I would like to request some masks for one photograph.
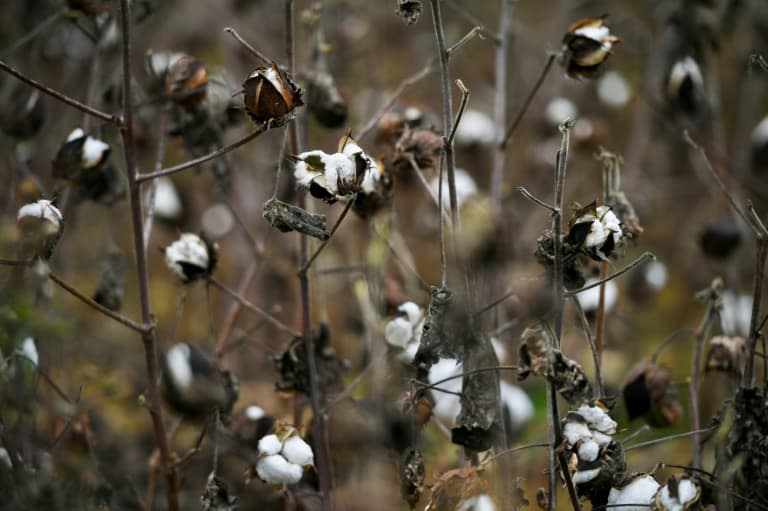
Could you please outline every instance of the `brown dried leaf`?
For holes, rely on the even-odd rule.
[[[466,468],[455,469],[445,472],[431,488],[432,495],[424,511],[456,511],[461,502],[473,496],[486,492],[487,485],[485,481],[479,477],[478,467],[471,466]]]

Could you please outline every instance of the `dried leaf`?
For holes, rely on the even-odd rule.
[[[671,372],[669,368],[657,365],[648,359],[644,359],[634,366],[628,374],[622,387],[622,393],[630,420],[644,416],[650,425],[656,427],[663,427],[672,424],[678,424],[682,415],[682,406],[679,401],[673,387],[670,386],[671,378]]]
[[[299,207],[281,201],[276,198],[272,198],[264,204],[263,211],[264,218],[274,227],[282,232],[296,231],[316,238],[325,241],[330,238],[330,234],[326,227],[326,219],[325,215],[315,214],[309,212]]]
[[[432,495],[424,511],[455,511],[461,502],[473,496],[480,494],[485,493],[487,485],[485,481],[480,478],[478,471],[478,467],[474,466],[464,468],[454,469],[449,471],[440,476],[437,482],[432,486],[431,491]]]
[[[420,346],[414,358],[413,363],[419,370],[420,379],[424,380],[431,366],[438,362],[440,358],[453,358],[459,361],[463,361],[464,355],[465,343],[473,334],[469,327],[470,319],[465,309],[454,301],[451,290],[446,287],[433,287],[431,289],[431,297],[424,323]]]

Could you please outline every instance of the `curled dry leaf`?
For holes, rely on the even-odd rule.
[[[657,365],[648,359],[644,359],[634,366],[628,374],[622,387],[622,393],[630,420],[640,417],[644,417],[652,427],[663,427],[672,424],[679,424],[682,417],[682,407],[671,384],[671,372],[669,368]]]
[[[431,497],[424,511],[455,511],[461,502],[487,491],[487,484],[480,476],[478,472],[478,467],[469,466],[471,467],[450,470],[441,475],[435,484],[431,487]]]
[[[326,219],[325,215],[311,213],[299,207],[281,201],[273,197],[266,202],[263,207],[263,216],[272,226],[282,232],[296,231],[318,239],[322,241],[327,241],[330,237],[330,233],[326,227]]]

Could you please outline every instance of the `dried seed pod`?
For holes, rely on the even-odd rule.
[[[732,216],[726,216],[708,224],[701,233],[699,240],[702,251],[708,256],[712,258],[721,260],[726,259],[739,247],[742,237],[740,228],[738,224]]]
[[[746,346],[746,341],[743,337],[737,336],[715,336],[710,339],[709,346],[709,350],[706,357],[705,369],[708,371],[712,370],[726,372],[736,376],[741,374],[742,369],[745,358]]]
[[[198,347],[185,341],[172,345],[162,358],[163,393],[169,405],[180,414],[190,418],[203,418],[218,409],[228,415],[237,398],[237,384],[229,373],[218,369],[213,361]]]
[[[200,278],[211,275],[215,268],[217,260],[218,248],[216,244],[209,241],[204,237],[191,233],[182,233],[180,238],[164,249],[165,261],[168,269],[184,282],[192,282]]]
[[[464,340],[469,332],[468,327],[469,319],[466,313],[454,302],[451,290],[446,287],[437,288],[433,286],[430,291],[431,297],[424,323],[419,348],[413,360],[413,364],[417,367],[422,380],[426,377],[431,366],[443,358],[462,360],[464,353]]]
[[[671,371],[666,367],[657,365],[650,360],[646,359],[637,363],[628,374],[622,387],[622,393],[630,420],[640,417],[644,417],[652,427],[663,427],[672,424],[678,424],[682,416],[682,407],[671,384]]]
[[[409,448],[405,454],[401,470],[401,478],[400,491],[403,498],[409,505],[411,509],[414,509],[420,498],[423,488],[425,476],[425,466],[423,457],[420,451],[415,448]]]
[[[8,135],[20,139],[29,139],[38,133],[44,122],[46,109],[42,93],[37,89],[20,85],[14,89],[11,96],[4,105],[2,115],[2,129]]]
[[[310,73],[307,77],[307,103],[308,109],[312,114],[319,124],[327,128],[337,128],[341,126],[346,122],[348,109],[347,104],[340,93],[331,74],[323,71]]]
[[[106,253],[102,262],[102,270],[98,286],[93,295],[93,300],[98,303],[111,310],[116,311],[120,309],[122,305],[125,292],[125,258],[120,248],[115,245],[110,245]]]
[[[195,108],[201,105],[206,96],[206,91],[208,80],[208,75],[206,69],[200,61],[189,55],[184,55],[172,61],[168,67],[164,82],[164,94],[173,102],[186,108]]]
[[[586,280],[585,275],[585,261],[589,261],[579,246],[568,243],[567,236],[562,244],[563,256],[563,275],[566,288],[571,289],[578,289],[584,286]],[[537,247],[534,255],[538,263],[542,265],[546,269],[550,276],[553,276],[555,255],[554,248],[554,232],[550,229],[545,229],[537,240]]]
[[[619,42],[618,38],[610,33],[609,29],[605,24],[604,16],[599,18],[584,18],[572,24],[569,28],[563,39],[562,63],[568,75],[574,78],[592,78],[598,76],[604,63],[610,55],[613,45]]]
[[[263,211],[263,217],[274,227],[282,232],[296,231],[316,238],[320,240],[325,241],[330,238],[330,234],[326,226],[326,215],[314,214],[296,206],[281,201],[276,198],[271,198],[264,204]]]
[[[403,21],[407,25],[412,25],[416,23],[422,12],[422,7],[420,2],[416,0],[397,0],[397,6],[396,13]]]
[[[409,159],[412,158],[422,170],[435,169],[439,160],[443,147],[443,143],[441,134],[432,128],[424,127],[419,127],[415,128],[406,128],[395,145],[395,170],[400,174],[408,176],[413,174],[410,164]]]
[[[342,374],[348,367],[348,363],[340,358],[330,344],[329,330],[326,324],[322,323],[313,331],[313,336],[320,390],[323,400],[343,389]],[[280,379],[276,384],[277,390],[299,392],[309,396],[310,391],[309,376],[309,367],[306,354],[306,347],[302,337],[296,337],[291,342],[285,352],[280,356],[274,358],[275,367],[280,374]]]
[[[299,106],[303,105],[300,89],[296,86],[289,75],[283,71],[273,62],[269,68],[260,67],[251,73],[243,84],[244,100],[246,110],[250,117],[257,123],[263,123],[286,115]]]

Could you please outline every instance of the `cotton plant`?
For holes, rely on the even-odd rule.
[[[311,446],[302,439],[298,431],[291,427],[282,427],[275,433],[264,436],[260,439],[258,444],[259,460],[256,465],[256,473],[261,480],[268,484],[281,486],[295,484],[301,480],[304,470],[314,466],[314,456]]]

